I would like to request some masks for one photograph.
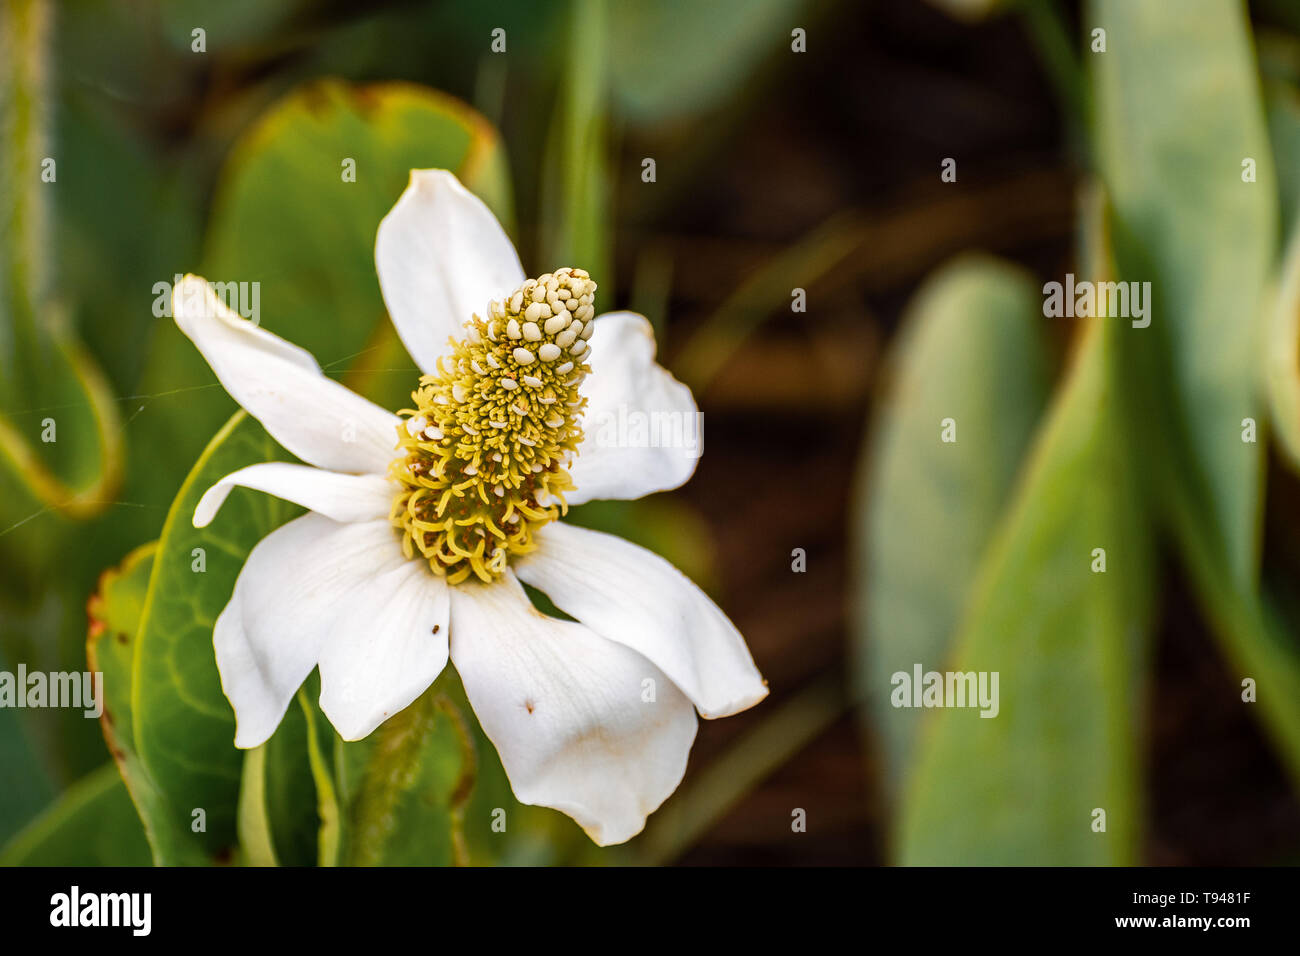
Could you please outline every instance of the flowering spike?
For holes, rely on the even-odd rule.
[[[580,417],[586,403],[577,390],[590,367],[585,364],[594,315],[593,299],[597,286],[584,270],[565,268],[525,282],[509,296],[488,304],[487,319],[473,314],[460,341],[452,339],[450,353],[439,361],[435,373],[424,375],[398,429],[400,456],[390,465],[390,476],[401,484],[389,518],[403,533],[402,547],[408,558],[420,553],[435,572],[455,585],[473,574],[487,583],[502,575],[511,555],[534,551],[533,531],[566,511],[564,493],[575,489],[567,470],[582,437]]]

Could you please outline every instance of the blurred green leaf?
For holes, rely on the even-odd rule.
[[[240,411],[219,431],[195,464],[169,512],[160,539],[133,656],[131,707],[135,748],[145,774],[157,791],[157,805],[141,806],[158,863],[191,862],[197,852],[211,859],[226,857],[236,845],[235,816],[243,755],[233,746],[234,716],[221,688],[212,643],[212,625],[230,597],[238,573],[249,551],[260,539],[299,510],[271,496],[242,490],[229,497],[218,520],[205,529],[194,529],[191,518],[200,495],[224,475],[252,463],[283,459],[285,455],[260,425]],[[206,828],[196,832],[194,822],[202,809]]]
[[[8,509],[14,502],[24,511],[34,504],[80,520],[103,509],[120,479],[120,439],[115,404],[97,365],[75,340],[67,321],[66,304],[55,301],[56,248],[51,241],[53,195],[58,187],[58,166],[50,166],[49,44],[51,5],[43,0],[17,0],[0,7],[0,166],[6,171],[0,179],[0,471],[10,471],[22,487],[16,502],[6,497],[6,518],[0,525],[6,535],[21,516]],[[21,542],[17,539],[3,543],[8,550]]]
[[[1258,567],[1263,478],[1261,410],[1273,363],[1259,360],[1272,324],[1265,280],[1273,262],[1277,237],[1276,192],[1244,6],[1237,3],[1190,0],[1173,19],[1159,4],[1094,0],[1094,18],[1108,28],[1109,52],[1096,58],[1097,132],[1102,168],[1114,200],[1114,246],[1122,279],[1153,281],[1154,318],[1150,328],[1131,330],[1125,352],[1125,386],[1152,501],[1161,509],[1232,669],[1270,684],[1253,709],[1278,747],[1295,782],[1300,782],[1300,645],[1259,592]],[[1257,183],[1242,181],[1244,159],[1255,159]],[[1257,440],[1244,440],[1249,418],[1256,423]],[[1195,115],[1195,124],[1172,120]]]
[[[225,0],[217,4],[201,0],[165,0],[156,6],[162,18],[162,26],[168,42],[178,51],[191,52],[195,41],[193,30],[204,29],[204,51],[218,51],[231,46],[264,41],[277,28],[308,6],[307,0]]]
[[[6,776],[5,785],[0,788],[0,846],[41,811],[54,795],[54,789],[46,769],[39,758],[20,712],[8,707],[0,709],[0,764]],[[0,655],[0,668],[13,673],[13,667]]]
[[[1279,204],[1282,220],[1289,228],[1291,235],[1295,235],[1295,227],[1300,209],[1300,92],[1295,87],[1277,80],[1265,80],[1266,102],[1269,131],[1278,178]]]
[[[48,809],[15,837],[0,853],[0,866],[147,866],[150,862],[149,846],[140,825],[140,820],[115,765],[108,764],[73,785]]]
[[[750,80],[761,59],[780,50],[791,56],[792,29],[809,27],[804,0],[717,0],[704,4],[686,0],[659,0],[653,3],[619,4],[617,16],[610,18],[610,65],[613,87],[622,109],[636,122],[668,121],[715,109],[731,93]],[[809,49],[816,49],[816,35],[808,38]]]
[[[1295,233],[1285,259],[1276,294],[1271,304],[1263,353],[1274,434],[1286,458],[1293,469],[1300,471],[1300,233]]]
[[[1212,521],[1227,552],[1227,568],[1238,581],[1251,584],[1257,577],[1261,475],[1260,444],[1241,442],[1242,419],[1260,417],[1258,361],[1263,290],[1274,259],[1277,240],[1276,187],[1245,6],[1232,0],[1186,0],[1172,17],[1167,4],[1145,0],[1092,0],[1089,21],[1107,29],[1107,52],[1091,56],[1096,103],[1095,130],[1100,167],[1113,202],[1122,279],[1151,282],[1154,317],[1149,338],[1162,340],[1170,352],[1178,434],[1188,441],[1193,481],[1205,482],[1203,521]],[[1243,162],[1254,160],[1256,182],[1243,182]]]
[[[588,270],[608,295],[615,290],[612,243],[613,237],[608,132],[606,113],[608,57],[606,34],[608,19],[606,0],[570,0],[567,43],[583,54],[563,56],[559,99],[546,148],[543,205],[547,236],[542,265],[548,272],[567,264]]]
[[[190,269],[213,281],[260,282],[258,308],[265,328],[311,351],[330,375],[352,370],[355,389],[390,408],[406,404],[419,373],[388,323],[373,263],[376,228],[406,187],[411,168],[450,168],[509,225],[512,219],[511,196],[504,151],[494,130],[466,104],[435,91],[403,82],[356,86],[332,79],[306,84],[274,105],[239,139],[223,169],[214,201],[201,268]],[[170,463],[186,467],[200,451],[201,436],[214,432],[234,408],[194,347],[168,320],[159,328],[140,390],[155,397],[144,440]],[[355,181],[344,181],[346,160],[355,162]]]
[[[917,712],[925,723],[917,766],[907,783],[898,834],[898,858],[905,864],[1130,864],[1136,861],[1141,817],[1137,704],[1144,681],[1151,563],[1150,545],[1123,430],[1124,396],[1117,391],[1113,364],[1117,329],[1113,319],[1096,319],[1086,328],[1073,367],[1036,442],[1021,490],[982,562],[949,666],[955,671],[998,673],[999,712],[988,720],[972,707]],[[1106,811],[1106,832],[1093,832],[1094,810]],[[1095,574],[1096,548],[1105,548],[1106,572]]]
[[[887,786],[894,792],[914,759],[918,714],[890,705],[891,675],[919,663],[927,670],[945,667],[978,563],[1012,493],[1021,462],[1048,397],[1051,365],[1045,346],[1041,297],[1030,275],[989,257],[971,256],[954,261],[931,277],[917,294],[904,319],[891,370],[889,391],[882,397],[859,470],[857,501],[865,504],[854,520],[858,564],[857,583],[856,684],[867,727],[881,738]],[[940,441],[941,421],[956,421],[957,442]]]

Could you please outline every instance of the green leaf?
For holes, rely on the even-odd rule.
[[[89,626],[86,649],[89,669],[104,673],[104,705],[101,722],[110,751],[133,750],[134,744],[131,705],[131,680],[135,643],[159,542],[153,541],[133,550],[118,567],[109,569],[101,575],[97,591],[87,603]]]
[[[196,530],[191,519],[200,496],[220,478],[248,464],[285,458],[284,453],[256,422],[240,411],[216,434],[186,479],[169,512],[160,539],[133,654],[131,690],[133,738],[146,784],[155,789],[158,799],[140,807],[159,864],[229,858],[236,843],[235,811],[239,792],[242,756],[233,746],[234,716],[221,688],[212,643],[212,625],[230,597],[237,576],[249,551],[258,541],[294,513],[294,507],[270,496],[241,490],[230,497],[212,526]]]
[[[1123,279],[1153,281],[1154,318],[1150,329],[1135,330],[1126,355],[1125,386],[1146,464],[1148,486],[1169,527],[1232,669],[1271,684],[1254,710],[1279,749],[1295,782],[1300,779],[1300,643],[1283,629],[1271,606],[1261,597],[1257,571],[1262,483],[1262,443],[1242,440],[1248,417],[1259,425],[1266,383],[1285,448],[1289,442],[1288,386],[1271,361],[1259,361],[1268,336],[1286,337],[1269,316],[1285,324],[1286,278],[1271,311],[1265,284],[1276,244],[1276,194],[1243,4],[1192,0],[1172,19],[1159,4],[1096,0],[1093,17],[1108,28],[1109,52],[1096,58],[1097,123],[1103,169],[1114,194],[1116,256]],[[1242,182],[1242,160],[1257,160],[1257,183]],[[1196,115],[1197,123],[1170,123],[1168,116]]]
[[[304,87],[272,107],[232,150],[214,204],[204,264],[210,280],[262,281],[260,306],[268,328],[290,338],[328,364],[362,348],[385,313],[375,271],[374,244],[377,227],[406,187],[412,168],[442,167],[452,170],[507,223],[512,215],[503,151],[494,130],[472,109],[449,96],[411,84],[395,83],[356,87],[326,79]],[[345,160],[355,161],[355,182],[344,180]]]
[[[1191,479],[1205,484],[1203,521],[1212,522],[1226,551],[1228,571],[1239,581],[1252,584],[1257,577],[1261,475],[1260,445],[1239,440],[1243,418],[1259,418],[1257,359],[1265,282],[1275,257],[1277,239],[1276,186],[1245,5],[1227,0],[1186,0],[1172,17],[1167,5],[1153,0],[1093,0],[1088,21],[1107,29],[1108,51],[1091,57],[1096,104],[1095,131],[1100,168],[1113,201],[1118,258],[1123,280],[1150,281],[1155,313],[1147,337],[1169,350],[1173,386],[1175,433],[1186,440]],[[1254,159],[1256,182],[1243,182],[1243,160]]]
[[[998,673],[998,715],[985,719],[977,707],[911,712],[926,722],[918,764],[906,787],[898,835],[898,859],[907,864],[1132,864],[1138,851],[1140,808],[1138,701],[1143,686],[1151,563],[1150,546],[1123,429],[1124,395],[1115,388],[1114,357],[1118,328],[1112,319],[1096,319],[1086,329],[1074,365],[1035,446],[1023,487],[982,563],[950,666],[954,671]],[[1092,830],[1097,808],[1106,812],[1106,832]],[[1097,547],[1105,549],[1105,573],[1095,573]]]
[[[375,271],[374,244],[377,227],[405,190],[411,168],[448,167],[508,225],[512,220],[512,202],[504,150],[494,129],[468,106],[440,92],[403,82],[357,86],[329,78],[305,85],[273,105],[237,142],[223,168],[213,203],[202,266],[189,269],[214,282],[259,282],[257,306],[262,326],[311,352],[331,376],[352,371],[347,384],[388,408],[404,407],[419,375],[387,319]],[[140,389],[143,393],[168,396],[151,407],[149,445],[169,462],[186,468],[201,449],[201,436],[213,433],[234,409],[195,348],[169,320],[160,324]],[[344,181],[344,160],[355,162],[355,181]]]
[[[0,866],[147,866],[150,862],[150,852],[135,809],[115,765],[108,764],[79,781],[67,790],[55,804],[18,834],[0,853]]]
[[[312,730],[308,745],[319,801],[321,865],[372,863],[503,865],[551,865],[602,860],[602,855],[571,819],[554,810],[517,802],[495,749],[478,724],[454,668],[448,667],[425,696],[363,741],[345,743],[335,733],[317,705],[319,681],[314,673],[297,697]],[[407,754],[420,753],[406,764]],[[405,846],[394,834],[405,835]]]
[[[1032,278],[1018,269],[983,256],[958,259],[929,278],[907,311],[887,380],[891,387],[881,401],[859,472],[857,500],[864,505],[855,519],[858,593],[856,682],[866,724],[881,739],[888,786],[893,792],[915,757],[917,713],[890,706],[891,675],[920,663],[926,671],[945,666],[979,561],[1012,492],[1017,472],[1049,393],[1049,360],[1045,346],[1041,299]],[[954,420],[957,442],[941,441],[941,422]]]
[[[353,866],[449,865],[468,862],[461,827],[463,808],[476,777],[474,748],[463,716],[434,686],[407,708],[384,722],[369,738],[336,747],[336,775],[346,782],[337,790],[344,795],[346,817],[344,858]]]

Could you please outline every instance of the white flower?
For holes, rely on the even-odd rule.
[[[195,510],[194,525],[207,526],[234,485],[258,489],[311,509],[266,537],[252,550],[213,632],[223,689],[236,711],[236,746],[257,747],[273,733],[302,681],[319,666],[322,709],[345,740],[360,739],[418,698],[451,659],[520,801],[563,810],[601,846],[629,840],[681,781],[700,715],[728,716],[754,705],[768,693],[740,633],[704,593],[663,559],[622,539],[560,522],[563,500],[629,499],[678,486],[690,478],[696,458],[679,448],[590,440],[581,423],[632,412],[695,416],[693,395],[656,362],[652,330],[644,317],[622,311],[592,318],[595,285],[582,270],[564,269],[527,282],[513,246],[489,210],[447,171],[412,171],[410,185],[377,230],[376,263],[384,298],[401,338],[425,374],[405,419],[378,407],[325,376],[310,354],[230,312],[202,279],[189,275],[174,294],[174,316],[235,400],[305,464],[265,463],[239,469],[208,490]],[[519,582],[538,588],[578,623],[549,618],[535,610]]]

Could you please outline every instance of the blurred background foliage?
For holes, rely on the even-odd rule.
[[[108,705],[102,727],[73,710],[0,711],[0,863],[48,863],[1268,863],[1300,861],[1300,530],[1300,243],[1289,243],[1300,197],[1300,19],[1286,0],[1185,0],[1175,14],[1160,0],[841,0],[524,0],[342,4],[318,0],[2,0],[0,7],[0,224],[0,670],[103,671]],[[518,805],[453,673],[365,741],[344,745],[317,709],[314,676],[267,745],[240,753],[211,652],[210,628],[252,543],[297,512],[272,498],[238,490],[212,529],[189,525],[196,497],[216,476],[284,453],[230,400],[169,318],[155,315],[156,284],[187,272],[260,285],[263,324],[314,353],[328,373],[387,407],[404,406],[416,372],[386,318],[373,267],[374,231],[416,166],[452,168],[506,223],[530,272],[572,262],[598,277],[604,308],[633,307],[656,324],[662,360],[696,391],[708,425],[708,452],[687,488],[638,502],[586,504],[573,518],[651,546],[708,588],[745,633],[774,694],[763,706],[729,721],[703,722],[685,783],[629,846],[598,851],[565,816]],[[919,662],[927,669],[996,670],[1001,674],[1001,716],[891,708],[889,675]],[[1041,284],[1066,274],[1152,282],[1154,321],[1043,319]],[[959,443],[939,443],[939,421],[957,418]],[[1107,574],[1091,573],[1092,548],[1107,548]],[[1258,703],[1241,702],[1242,677],[1258,681]],[[1093,807],[1107,809],[1108,832],[1091,832]],[[943,158],[957,158],[957,182],[939,180]],[[1243,418],[1259,423],[1259,442],[1241,441]],[[489,829],[494,808],[507,810],[507,833]],[[807,811],[808,832],[791,831],[793,809]]]

